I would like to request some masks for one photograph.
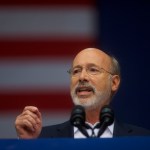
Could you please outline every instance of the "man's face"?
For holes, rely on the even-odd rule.
[[[93,108],[97,107],[102,106],[109,103],[110,101],[112,86],[111,87],[112,76],[107,72],[99,68],[104,68],[105,70],[110,71],[110,58],[104,53],[98,50],[84,50],[79,53],[75,58],[72,67],[74,71],[74,75],[71,76],[71,87],[70,85],[71,90],[71,94],[73,101],[75,105],[81,105],[85,107],[86,108]],[[99,72],[98,72],[94,69],[97,69],[101,71]]]

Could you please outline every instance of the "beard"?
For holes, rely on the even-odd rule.
[[[106,87],[108,87],[104,90],[99,91],[92,85],[85,81],[81,83],[78,83],[75,87],[75,88],[71,90],[71,95],[74,105],[80,105],[84,107],[84,108],[89,110],[90,108],[90,110],[94,109],[99,108],[99,107],[109,103],[111,98],[111,82],[109,77],[109,82],[108,80]],[[89,87],[93,89],[93,96],[92,96],[88,98],[79,98],[76,93],[76,89],[82,86],[87,87]]]

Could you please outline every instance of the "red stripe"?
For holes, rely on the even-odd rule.
[[[40,109],[52,110],[56,109],[63,110],[68,110],[72,108],[72,101],[70,97],[69,92],[68,95],[65,91],[63,94],[63,92],[61,93],[41,93],[36,93],[28,94],[24,93],[20,94],[0,94],[0,98],[1,102],[0,107],[0,111],[22,110],[25,106],[36,106]]]
[[[94,2],[95,4],[95,0],[70,0],[72,1],[68,0],[61,0],[63,1],[59,0],[41,0],[43,1],[39,0],[10,0],[4,1],[6,0],[1,0],[0,3],[0,5],[6,6],[7,5],[81,5],[79,6],[84,5],[93,5]]]
[[[0,43],[0,57],[8,57],[6,58],[13,57],[41,57],[58,56],[70,56],[74,55],[79,51],[85,48],[90,47],[95,47],[96,40],[92,39],[86,39],[80,40],[82,39],[76,40],[78,39],[64,41],[60,40],[37,40],[35,41],[31,40],[31,41],[27,39],[19,41],[3,40],[1,38]]]

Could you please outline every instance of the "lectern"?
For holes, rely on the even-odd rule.
[[[38,139],[30,140],[10,139],[1,139],[0,142],[0,150],[150,150],[150,137],[121,137],[117,138],[99,138],[79,139],[72,139],[66,138],[60,139],[62,138],[52,139]]]

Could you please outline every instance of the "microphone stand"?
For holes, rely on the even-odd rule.
[[[114,113],[112,109],[107,105],[103,107],[100,113],[100,119],[99,117],[100,123],[100,127],[97,137],[99,137],[103,134],[107,127],[113,123],[114,121]]]
[[[86,128],[92,130],[92,136],[94,132],[94,129],[89,126],[85,124],[85,111],[83,107],[79,105],[76,105],[71,114],[70,121],[72,125],[78,128],[80,132],[88,138],[90,137],[87,131],[86,132]],[[100,137],[103,133],[107,127],[108,126],[112,124],[114,120],[114,114],[112,109],[107,105],[103,107],[100,113],[100,119],[99,117],[100,122],[101,123],[97,125],[97,128],[99,128],[99,131],[97,136],[95,137]]]
[[[84,127],[82,126],[78,126],[78,128],[82,134],[86,136],[88,139],[90,137],[88,133]]]
[[[102,122],[102,125],[101,123],[100,127],[97,137],[99,137],[103,134],[107,127],[107,126],[106,122]]]
[[[79,129],[81,133],[87,137],[88,139],[89,137],[89,135],[85,128],[85,111],[83,107],[79,105],[76,105],[72,111],[70,119],[71,124]]]

